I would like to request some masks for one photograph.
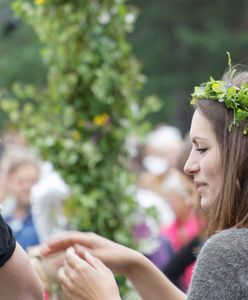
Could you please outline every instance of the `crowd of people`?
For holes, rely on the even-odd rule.
[[[40,281],[28,261],[26,269],[28,274],[25,278],[17,279],[18,273],[28,259],[23,250],[35,249],[32,256],[39,256],[41,263],[34,265],[46,290],[50,290],[48,275],[52,273],[60,287],[60,299],[77,300],[120,300],[120,295],[113,273],[118,273],[127,277],[142,298],[146,300],[178,299],[248,299],[248,276],[246,259],[248,246],[248,136],[248,71],[234,71],[230,65],[229,70],[220,81],[211,79],[194,90],[192,103],[195,109],[190,131],[183,139],[179,130],[173,126],[160,125],[141,142],[137,137],[132,137],[126,144],[132,156],[131,162],[127,164],[131,171],[136,173],[137,180],[134,187],[127,187],[132,193],[138,205],[133,217],[137,219],[133,231],[133,237],[137,244],[138,251],[126,247],[92,233],[68,231],[68,221],[63,213],[63,202],[70,193],[69,188],[49,163],[40,160],[21,139],[3,139],[0,174],[2,214],[1,225],[1,269],[18,282],[15,289],[22,288],[24,298],[15,298],[15,290],[9,290],[9,282],[4,288],[5,299],[42,299]],[[0,269],[0,285],[7,280]],[[157,212],[156,217],[146,212],[152,207]],[[50,257],[53,267],[52,272],[46,263]],[[13,267],[16,263],[19,268],[14,275]],[[50,236],[59,232],[57,236],[47,241]],[[49,293],[44,296],[49,300]]]

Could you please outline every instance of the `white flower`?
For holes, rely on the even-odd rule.
[[[99,19],[98,19],[101,24],[104,25],[108,24],[111,18],[111,15],[107,12],[102,13],[99,17]]]
[[[128,24],[132,24],[135,20],[135,15],[132,13],[128,13],[125,18],[125,20]]]

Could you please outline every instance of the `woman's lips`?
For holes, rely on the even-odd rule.
[[[204,190],[207,184],[206,183],[194,181],[195,184],[197,188],[198,193],[201,194],[202,194],[202,193]]]

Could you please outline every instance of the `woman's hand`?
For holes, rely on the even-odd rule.
[[[73,231],[69,231],[61,234],[49,241],[47,245],[41,246],[39,250],[42,256],[47,256],[65,250],[70,247],[74,247],[78,256],[84,258],[84,251],[86,250],[99,259],[108,267],[114,272],[127,276],[134,266],[138,259],[141,254],[131,249],[102,237],[94,233],[89,233]]]
[[[76,254],[75,249],[71,247],[66,252],[65,256],[64,265],[59,271],[59,278],[64,292],[69,300],[115,300],[120,300],[118,289],[113,275],[111,271],[98,259],[92,256],[89,252],[85,251],[81,251],[81,255],[85,257],[81,258]]]
[[[138,252],[99,236],[97,234],[80,232],[72,231],[74,232],[65,232],[47,243],[49,244],[40,247],[39,252],[44,256],[66,250],[67,248],[74,247],[75,251],[73,255],[71,250],[67,254],[66,263],[60,273],[60,277],[65,290],[69,296],[72,291],[78,291],[73,294],[75,298],[68,298],[71,300],[83,300],[88,299],[93,300],[100,299],[105,300],[120,299],[116,289],[113,286],[113,281],[108,269],[100,263],[102,262],[113,271],[128,277],[144,300],[159,300],[164,299],[185,300],[186,296],[165,277],[164,274],[157,269],[154,264]],[[101,298],[92,298],[100,296],[95,294],[99,288]],[[92,256],[85,253],[85,251],[89,251]],[[74,260],[74,263],[69,264],[69,262]],[[83,289],[84,283],[87,288]],[[84,296],[89,298],[79,298]],[[74,259],[69,260],[72,256]],[[79,260],[82,263],[78,264]],[[88,289],[88,295],[86,292]]]

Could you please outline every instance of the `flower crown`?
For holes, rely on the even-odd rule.
[[[198,100],[211,100],[221,102],[223,102],[227,108],[233,110],[233,120],[227,129],[231,130],[234,126],[238,126],[239,122],[248,119],[248,83],[242,84],[241,87],[237,87],[227,82],[220,80],[214,80],[211,76],[209,81],[204,83],[194,88],[194,92],[192,95],[191,105],[195,105]],[[230,55],[231,54],[227,53],[228,57],[229,73],[230,71],[232,76],[236,71],[236,70],[232,68],[231,63]],[[243,131],[244,135],[248,135],[248,123]]]

